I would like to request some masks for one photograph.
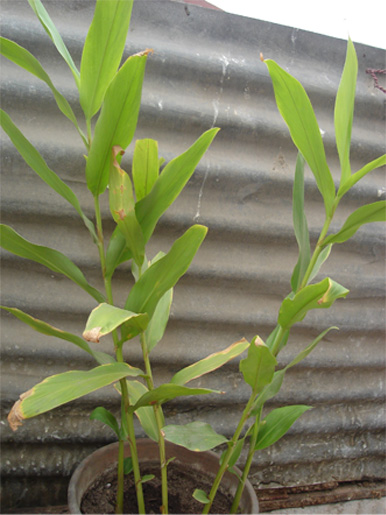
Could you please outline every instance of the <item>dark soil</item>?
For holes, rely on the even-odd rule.
[[[186,470],[183,466],[171,462],[168,467],[169,510],[169,514],[195,514],[202,513],[203,505],[191,496],[197,487],[208,494],[213,480],[208,476],[202,476],[199,472]],[[82,513],[89,514],[114,514],[117,485],[116,470],[110,469],[98,478],[89,488],[83,496],[81,507]],[[155,478],[143,484],[144,495],[147,514],[160,514],[160,508],[162,504],[160,472],[158,467],[141,470],[142,474],[155,474]],[[133,475],[125,476],[124,493],[124,514],[138,514],[138,510]],[[219,490],[211,509],[211,513],[222,514],[228,513],[232,502],[232,497],[223,493]]]

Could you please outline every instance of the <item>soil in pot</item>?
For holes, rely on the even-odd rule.
[[[196,488],[209,492],[213,479],[195,471],[188,470],[179,464],[171,462],[168,467],[169,507],[169,514],[196,514],[202,512],[203,506],[191,496]],[[101,474],[98,478],[87,490],[82,499],[81,508],[83,514],[114,514],[117,485],[116,469],[110,469]],[[144,494],[147,514],[159,514],[162,503],[160,474],[159,467],[149,466],[142,470],[142,474],[154,474],[155,478],[143,484]],[[125,476],[124,495],[124,514],[138,514],[136,495],[134,485],[133,474]],[[232,502],[232,496],[219,490],[211,509],[211,513],[222,514],[228,513]]]

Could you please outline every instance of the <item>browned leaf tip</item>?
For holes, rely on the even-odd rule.
[[[116,145],[112,147],[113,166],[117,168],[120,172],[121,170],[119,163],[117,161],[117,156],[119,155],[123,156],[125,153],[125,151],[118,145]]]
[[[260,59],[263,63],[264,61],[264,57],[262,52],[260,52]]]
[[[138,56],[146,56],[154,53],[154,50],[150,48],[148,48],[144,50],[132,55],[131,57]]]
[[[16,431],[19,426],[21,426],[25,418],[22,411],[21,406],[22,400],[33,394],[33,389],[31,389],[20,395],[19,399],[13,406],[7,418],[9,424],[12,430]]]
[[[101,327],[96,327],[92,329],[87,331],[84,331],[83,336],[83,338],[87,341],[95,343],[99,343],[99,339],[101,335]]]

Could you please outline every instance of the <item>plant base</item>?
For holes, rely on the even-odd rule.
[[[97,451],[84,460],[76,470],[70,482],[68,495],[70,513],[114,513],[115,507],[116,483],[116,465],[118,449],[118,444],[111,444]],[[202,489],[208,493],[214,476],[218,468],[218,456],[212,452],[197,453],[167,442],[167,458],[176,457],[168,466],[169,506],[169,513],[189,514],[202,512],[203,505],[194,500],[191,493],[197,488]],[[160,513],[161,497],[158,450],[158,445],[154,441],[144,439],[137,442],[142,474],[155,474],[155,478],[143,485],[147,514]],[[227,473],[224,477],[221,490],[216,497],[215,503],[212,507],[211,513],[229,513],[230,508],[237,485],[237,478],[233,474]],[[258,502],[252,486],[247,483],[240,505],[240,513],[253,514],[258,513]],[[124,513],[138,513],[135,493],[132,476],[128,475],[125,480]],[[129,455],[128,445],[125,454]]]

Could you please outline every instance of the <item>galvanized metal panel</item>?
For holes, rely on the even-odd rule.
[[[268,72],[259,59],[259,52],[278,61],[305,85],[317,112],[334,177],[338,182],[338,161],[333,140],[333,104],[345,56],[346,42],[276,25],[171,1],[136,0],[125,55],[151,47],[155,54],[149,58],[137,137],[158,138],[162,155],[168,160],[188,147],[205,130],[216,125],[222,129],[180,198],[161,221],[152,250],[167,250],[174,239],[195,221],[210,227],[208,236],[188,273],[177,286],[171,319],[163,342],[154,351],[156,381],[163,381],[181,367],[242,337],[267,336],[272,328],[281,299],[288,293],[290,275],[297,253],[291,225],[291,189],[296,152],[276,108]],[[268,407],[290,403],[309,403],[316,408],[304,415],[285,438],[256,457],[251,480],[256,486],[306,484],[336,479],[342,481],[384,477],[384,325],[385,247],[384,228],[377,223],[360,230],[350,243],[334,248],[332,259],[323,271],[351,289],[351,294],[332,311],[311,313],[296,329],[280,361],[283,365],[327,326],[339,325],[304,363],[288,372],[282,392]],[[87,369],[92,362],[73,345],[31,332],[11,316],[2,315],[2,451],[3,507],[62,502],[70,473],[83,456],[113,438],[110,431],[87,419],[95,400],[118,413],[118,400],[110,388],[25,423],[15,434],[11,432],[4,419],[16,397],[47,375],[70,369]],[[90,282],[102,288],[96,252],[72,209],[39,180],[26,166],[6,137],[2,137],[2,219],[32,241],[59,249],[81,266]],[[49,164],[74,190],[89,214],[93,203],[83,180],[83,150],[73,129],[60,115],[47,87],[6,61],[2,63],[2,106],[37,147]],[[93,302],[67,280],[41,267],[3,252],[2,303],[18,307],[53,324],[80,334]],[[384,94],[375,88],[365,68],[384,68],[384,51],[357,44],[359,71],[352,158],[355,169],[384,152]],[[198,383],[227,390],[225,396],[171,402],[166,409],[170,422],[209,420],[218,431],[230,436],[248,395],[235,362]],[[72,77],[25,1],[2,1],[2,34],[25,46],[39,59],[79,114]],[[45,1],[76,62],[80,62],[81,48],[93,11],[93,2],[87,0]],[[336,228],[354,208],[385,196],[384,170],[370,174],[340,206]],[[324,209],[310,173],[305,180],[310,232],[315,242]],[[125,299],[128,268],[124,266],[115,275],[118,301]],[[140,363],[140,351],[134,343],[126,346],[126,357],[134,365]],[[102,213],[107,230],[113,229],[106,204]],[[123,166],[129,169],[132,149],[128,149]],[[109,351],[110,341],[99,344],[102,350]]]

